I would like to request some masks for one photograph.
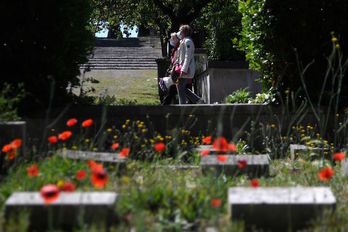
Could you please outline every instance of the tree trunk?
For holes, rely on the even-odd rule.
[[[120,29],[120,25],[118,24],[119,25],[108,26],[108,33],[107,38],[110,39],[121,39],[122,37],[122,33]]]

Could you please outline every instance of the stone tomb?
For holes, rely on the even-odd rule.
[[[266,229],[270,229],[276,231],[292,231],[296,229],[304,227],[324,213],[325,210],[334,210],[336,205],[336,200],[330,188],[326,187],[259,187],[255,188],[251,187],[234,187],[228,189],[228,200],[230,215],[233,220],[243,220],[247,226]]]
[[[315,153],[319,155],[317,156],[318,158],[320,153],[325,151],[329,151],[329,149],[314,147],[313,148],[309,146],[298,144],[290,144],[290,154],[291,160],[293,160],[300,154],[306,153],[309,154],[310,152],[314,152]],[[323,157],[325,157],[329,158],[331,156],[327,155]],[[310,157],[313,159],[316,157]]]
[[[25,154],[25,149],[26,129],[26,122],[24,121],[10,121],[6,122],[0,122],[0,145],[2,146],[9,143],[15,139],[20,138],[18,139],[22,139],[22,145],[21,150],[22,154],[21,155]]]
[[[347,158],[341,161],[341,167],[342,175],[344,176],[348,176],[348,160]]]
[[[30,231],[46,231],[47,228],[58,228],[69,231],[86,223],[104,223],[104,225],[109,225],[116,222],[117,219],[115,215],[114,208],[117,198],[117,194],[113,192],[73,192],[71,193],[61,192],[58,199],[54,202],[48,205],[44,203],[44,201],[39,192],[15,192],[5,201],[5,213],[7,219],[20,216],[19,212],[28,211],[30,214]]]
[[[60,156],[64,158],[74,159],[83,160],[93,160],[99,162],[114,164],[116,164],[123,168],[125,167],[127,158],[125,158],[121,157],[118,153],[98,152],[85,151],[77,150],[65,150],[61,151]]]
[[[229,176],[234,176],[243,174],[247,174],[250,177],[255,177],[268,176],[269,172],[269,159],[270,159],[268,155],[227,155],[227,160],[223,162],[218,160],[216,155],[208,155],[206,156],[201,156],[200,166],[201,166],[203,173],[207,174],[208,173],[212,173],[216,175],[219,175],[223,173]],[[246,166],[242,168],[238,168],[239,161],[243,162],[246,161]]]

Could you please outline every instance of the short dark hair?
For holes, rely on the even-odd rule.
[[[182,31],[183,32],[185,36],[191,36],[192,34],[192,30],[190,26],[188,25],[181,25],[179,29],[179,31]]]

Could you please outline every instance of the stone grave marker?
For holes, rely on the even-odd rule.
[[[342,174],[343,176],[347,176],[348,174],[348,160],[347,158],[341,161],[341,168]]]
[[[81,226],[81,222],[86,224],[102,222],[109,224],[113,223],[117,220],[114,210],[115,202],[116,204],[117,194],[113,192],[75,192],[69,193],[65,192],[61,192],[58,199],[54,202],[47,205],[44,201],[39,192],[15,192],[5,201],[5,213],[7,220],[10,217],[18,217],[19,213],[26,210],[30,212],[30,231],[45,231],[45,229],[52,227],[70,231],[74,228]]]
[[[3,122],[0,122],[0,144],[1,148],[4,145],[9,143],[14,140],[18,138],[22,140],[22,145],[21,150],[22,154],[25,154],[25,149],[26,129],[26,122],[24,121],[11,121],[5,122],[7,121]]]
[[[294,160],[296,158],[297,154],[306,152],[307,154],[310,150],[311,151],[318,153],[322,152],[323,151],[329,151],[329,149],[325,148],[312,147],[304,145],[298,144],[290,144],[290,154],[291,160]],[[323,156],[326,157],[331,157],[329,156]]]
[[[330,188],[326,187],[246,187],[234,187],[228,189],[228,198],[229,210],[232,220],[243,220],[247,226],[255,226],[258,228],[267,229],[271,229],[275,231],[292,231],[296,229],[302,228],[322,214],[326,210],[334,210],[336,205],[336,200]]]
[[[223,162],[219,160],[217,155],[209,155],[201,157],[200,165],[202,169],[203,173],[207,174],[208,173],[213,173],[217,175],[223,173],[227,175],[232,176],[246,174],[251,177],[255,177],[268,176],[269,172],[269,159],[270,161],[269,155],[226,155],[227,159]],[[244,167],[239,167],[240,163],[244,164]]]
[[[119,168],[125,168],[127,159],[122,157],[117,153],[99,152],[84,151],[78,150],[62,150],[60,154],[61,157],[65,158],[81,160],[94,160],[94,161],[118,165]]]

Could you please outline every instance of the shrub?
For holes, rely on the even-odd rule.
[[[15,84],[23,82],[25,91],[29,93],[25,102],[31,104],[23,104],[31,107],[35,104],[42,107],[48,105],[50,101],[50,94],[54,94],[54,104],[62,103],[67,100],[67,85],[74,86],[80,85],[77,77],[80,73],[79,64],[87,61],[87,56],[93,47],[93,34],[88,28],[91,13],[90,0],[78,0],[72,1],[68,0],[54,1],[32,0],[28,1],[20,0],[17,1],[1,1],[0,6],[3,10],[0,17],[3,22],[0,51],[0,60],[2,76],[2,83],[7,82],[11,84]]]
[[[300,77],[297,65],[297,59],[305,66],[313,61],[315,62],[307,71],[307,77],[306,82],[310,89],[311,95],[317,98],[320,94],[321,86],[325,77],[326,65],[326,58],[330,53],[332,48],[331,37],[330,33],[334,31],[340,42],[340,51],[347,51],[348,33],[347,29],[348,19],[345,14],[348,8],[348,2],[343,0],[337,0],[333,1],[329,0],[318,1],[314,0],[303,1],[295,0],[278,1],[274,0],[247,0],[249,1],[239,0],[239,10],[242,15],[242,26],[241,38],[238,42],[239,49],[245,52],[251,68],[261,71],[263,77],[262,80],[263,86],[269,88],[273,86],[281,90],[289,89],[296,91],[301,85]],[[344,85],[343,85],[347,95],[347,86],[348,82],[346,78]]]
[[[9,84],[5,83],[3,89],[0,90],[0,121],[3,121],[18,120],[19,118],[17,110],[18,103],[20,102],[25,95],[21,83],[20,85],[19,83],[17,87],[10,86]]]
[[[226,97],[226,103],[248,103],[251,98],[250,91],[248,91],[248,88],[243,88],[238,90],[233,92],[233,93]]]

